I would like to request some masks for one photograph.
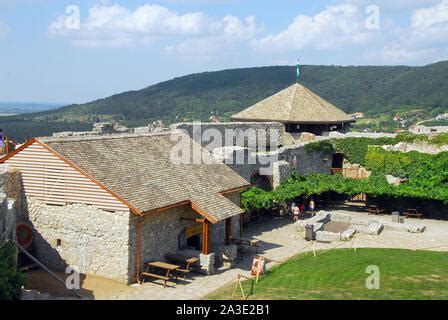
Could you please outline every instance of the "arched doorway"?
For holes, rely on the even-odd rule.
[[[251,177],[250,182],[252,186],[255,186],[263,190],[267,191],[271,191],[273,190],[272,183],[272,176],[260,175],[259,172],[255,172]]]
[[[341,153],[334,153],[332,159],[332,168],[342,169],[343,167],[344,155]]]

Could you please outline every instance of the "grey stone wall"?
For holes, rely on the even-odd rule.
[[[144,268],[144,262],[157,260],[164,261],[164,255],[168,253],[175,253],[179,251],[180,247],[179,238],[182,238],[182,233],[185,228],[195,226],[198,223],[180,219],[183,218],[201,218],[201,216],[189,207],[185,206],[176,208],[160,213],[146,216],[141,224],[141,245],[140,268]],[[129,262],[130,277],[135,279],[136,275],[137,251],[138,217],[131,217],[130,238],[130,264]],[[210,252],[219,251],[225,244],[225,220],[218,223],[210,225]],[[207,264],[201,267],[213,273],[213,269],[208,265],[212,262],[213,264],[219,259],[214,254],[206,256],[202,255],[201,260]],[[234,237],[239,237],[240,233],[240,216],[232,217],[232,233]],[[240,205],[240,193],[232,193],[225,196],[236,204]]]
[[[28,196],[24,207],[25,217],[34,228],[34,245],[36,257],[45,264],[52,268],[63,271],[68,266],[75,267],[81,273],[98,275],[121,282],[127,283],[131,280],[129,273],[130,221],[131,212],[109,212],[101,210],[82,204],[76,204],[65,206],[51,206]]]
[[[172,209],[167,211],[142,218],[134,215],[129,212],[109,212],[97,209],[91,206],[76,204],[65,206],[51,206],[33,198],[25,197],[23,203],[23,219],[29,222],[34,228],[34,245],[36,257],[51,268],[64,271],[67,266],[76,267],[79,272],[101,276],[125,283],[131,283],[135,281],[136,275],[138,224],[141,220],[141,240],[140,271],[145,261],[156,260],[165,260],[164,255],[168,253],[175,253],[179,251],[179,239],[184,229],[196,225],[198,222],[184,220],[180,218],[200,218],[200,215],[187,206]],[[216,250],[225,245],[225,220],[211,227],[211,248]],[[234,217],[232,221],[234,234],[239,236],[239,217]],[[228,198],[238,204],[240,203],[239,193],[228,194]],[[203,261],[216,261],[214,257]]]
[[[192,226],[193,222],[181,220],[181,217],[190,218],[200,218],[200,216],[190,208],[186,207],[175,208],[156,214],[146,216],[141,224],[141,229],[140,268],[144,268],[144,262],[157,260],[164,261],[164,255],[170,253],[175,253],[179,251],[179,236],[185,227]],[[136,277],[136,269],[138,246],[137,248],[138,227],[139,217],[133,217],[131,223],[131,227],[130,234],[131,238],[130,245],[130,271],[131,277]]]
[[[270,140],[274,141],[277,146],[283,145],[284,125],[277,122],[232,122],[230,123],[180,123],[172,125],[171,129],[185,130],[191,138],[200,143],[204,148],[211,142],[207,141],[203,141],[205,136],[202,134],[206,131],[211,129],[219,133],[222,139],[220,146],[234,146],[234,139],[226,139],[226,132],[233,131],[238,146],[242,147],[255,146],[257,145],[257,137],[249,135],[250,130],[254,130],[266,132],[266,139],[267,145],[270,145]],[[271,137],[271,133],[272,131],[275,135]]]
[[[16,224],[17,220],[19,199],[20,191],[20,177],[16,171],[11,171],[7,165],[0,165],[0,243],[4,241],[14,241],[16,238]]]
[[[281,150],[279,156],[279,160],[283,160],[291,165],[291,169],[295,168],[297,175],[308,175],[312,173],[330,174],[332,166],[332,153],[312,152],[308,152],[304,145],[299,147],[295,147],[285,148]]]
[[[0,192],[0,243],[7,241],[14,241],[16,237],[16,231],[15,233],[16,225],[16,221],[17,213],[15,204],[14,200],[6,198],[4,193]]]
[[[293,170],[299,175],[308,175],[314,173],[330,174],[332,166],[332,153],[312,152],[307,151],[304,144],[301,145],[282,147],[278,151],[267,154],[259,154],[251,153],[254,161],[248,162],[250,149],[240,149],[236,150],[232,153],[220,153],[227,155],[227,158],[221,159],[233,170],[245,179],[250,182],[252,176],[256,173],[260,172],[260,174],[268,176],[271,180],[274,188],[278,186],[281,182],[290,177]],[[236,163],[237,158],[242,159],[241,163]],[[231,156],[233,161],[228,161]]]

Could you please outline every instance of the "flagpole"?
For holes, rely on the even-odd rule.
[[[299,83],[300,72],[299,67],[299,57],[297,60],[296,75],[296,82]]]

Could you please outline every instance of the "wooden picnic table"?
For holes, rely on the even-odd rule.
[[[184,255],[180,254],[176,253],[178,254],[166,254],[165,257],[168,260],[176,263],[180,263],[185,265],[185,268],[180,268],[175,271],[181,273],[184,275],[184,280],[186,280],[187,276],[191,271],[191,267],[199,261],[199,258],[195,257],[188,257]]]
[[[147,266],[146,271],[140,274],[144,277],[148,277],[156,279],[159,279],[164,281],[164,287],[166,287],[166,282],[174,278],[177,284],[177,274],[174,272],[182,267],[172,264],[170,264],[165,262],[155,261],[153,262],[146,262],[145,265]],[[151,268],[158,269],[166,272],[165,276],[151,272]]]
[[[232,238],[232,242],[235,244],[240,245],[248,245],[246,246],[254,247],[256,251],[256,253],[258,253],[257,251],[259,246],[258,245],[259,240],[255,239],[237,238]]]
[[[409,208],[404,211],[404,216],[405,214],[406,218],[412,217],[416,217],[420,219],[424,218],[423,217],[423,215],[421,211],[417,209],[411,208]]]
[[[369,205],[367,208],[367,212],[370,214],[379,215],[383,215],[385,211],[384,209],[379,208],[379,206],[375,205]]]

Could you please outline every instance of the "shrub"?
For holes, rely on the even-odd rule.
[[[16,251],[14,245],[8,242],[4,242],[6,243],[0,244],[0,300],[16,300],[20,299],[21,295],[21,288],[23,284],[24,279],[24,275],[17,271],[16,260],[15,255]]]

